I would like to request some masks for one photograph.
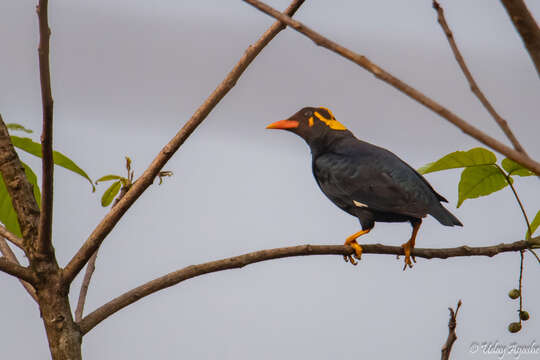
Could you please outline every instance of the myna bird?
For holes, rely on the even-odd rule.
[[[290,131],[303,138],[311,149],[313,174],[322,192],[338,207],[359,219],[362,229],[346,238],[345,244],[353,248],[357,259],[361,259],[362,249],[355,239],[371,231],[376,222],[410,222],[413,228],[411,238],[402,245],[405,256],[405,267],[412,267],[411,252],[415,245],[415,240],[423,218],[429,213],[442,224],[448,226],[462,226],[461,222],[444,207],[440,203],[448,201],[436,192],[426,179],[393,153],[383,148],[359,140],[337,120],[329,109],[322,107],[307,107],[302,109],[288,119],[275,122],[267,126],[267,129],[281,129]],[[344,258],[356,266],[356,262],[350,254]]]

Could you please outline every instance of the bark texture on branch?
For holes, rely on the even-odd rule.
[[[509,16],[517,31],[520,35],[537,71],[537,72],[540,77],[540,30],[533,16],[532,16],[523,0],[501,0]]]
[[[0,252],[5,258],[18,265],[21,265],[5,239],[0,235]],[[37,302],[38,301],[35,289],[31,284],[23,280],[20,280],[21,283],[30,296]]]
[[[27,180],[24,168],[12,144],[8,130],[1,116],[0,117],[0,172],[6,185],[7,190],[11,198],[12,204],[17,216],[24,242],[25,248],[32,247],[35,243],[37,239],[40,210],[34,197],[33,188],[32,184]]]
[[[32,284],[34,284],[37,282],[37,278],[33,271],[7,259],[6,257],[0,257],[0,271],[2,271],[13,276]]]
[[[376,77],[392,86],[439,115],[453,124],[467,134],[493,149],[540,175],[540,163],[532,159],[525,154],[519,152],[505,145],[467,122],[443,106],[406,83],[395,77],[372,62],[364,56],[354,52],[334,42],[323,36],[301,23],[279,12],[267,5],[257,0],[243,0],[263,12],[281,21],[297,31],[303,34],[312,40],[318,45],[326,48],[346,58],[359,65],[371,73]]]
[[[244,54],[232,70],[204,102],[174,137],[168,142],[126,194],[110,212],[105,216],[79,250],[66,266],[64,274],[66,283],[71,283],[103,241],[124,214],[146,189],[150,186],[165,164],[226,94],[233,88],[241,75],[261,51],[279,32],[285,28],[280,22],[276,22],[266,31],[256,43],[248,47]],[[292,16],[305,0],[294,0],[284,13]]]
[[[298,256],[319,255],[350,255],[355,252],[350,246],[340,245],[302,245],[296,246],[257,251],[242,255],[196,265],[192,265],[170,273],[148,282],[121,295],[100,307],[85,317],[79,324],[83,334],[87,333],[99,323],[120,310],[146,296],[184,281],[195,277],[214,272],[243,267],[247,265],[267,260]],[[416,257],[430,259],[437,258],[444,259],[452,257],[475,256],[494,256],[500,253],[520,251],[529,247],[529,243],[525,241],[518,241],[514,243],[483,247],[473,247],[463,246],[455,248],[439,249],[427,249],[415,248],[411,254]],[[363,254],[373,254],[404,255],[403,247],[398,246],[388,246],[380,244],[362,244]]]

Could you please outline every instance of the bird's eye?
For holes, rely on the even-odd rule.
[[[306,111],[305,113],[304,111],[304,116],[307,117],[309,117],[313,115],[312,111]]]

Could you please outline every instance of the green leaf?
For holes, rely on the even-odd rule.
[[[86,173],[70,159],[61,153],[57,151],[53,151],[53,160],[55,164],[73,172],[87,179],[90,183],[92,187],[92,191],[95,191],[95,187],[92,181]],[[42,158],[41,144],[33,141],[29,138],[23,138],[11,135],[11,139],[14,146],[33,155]]]
[[[119,180],[123,178],[122,177],[118,175],[109,174],[102,177],[95,181],[97,182],[94,183],[98,184],[100,182],[115,180]]]
[[[22,236],[16,213],[13,207],[11,199],[4,182],[2,176],[0,176],[0,220],[9,231],[22,238]],[[40,206],[41,195],[36,175],[28,165],[22,163],[27,177],[33,187],[34,196],[39,206]]]
[[[101,204],[104,208],[105,207],[109,206],[114,199],[118,193],[121,187],[121,181],[116,181],[105,191],[101,199]]]
[[[506,159],[503,159],[501,164],[504,170],[510,175],[527,176],[531,176],[535,174],[529,170],[521,165],[508,158],[504,158]]]
[[[496,160],[494,153],[486,149],[478,147],[480,148],[474,148],[468,151],[457,151],[449,154],[434,162],[427,164],[417,170],[421,174],[426,174],[432,172],[450,169],[484,165],[495,164]]]
[[[457,207],[459,207],[465,199],[470,199],[488,195],[501,189],[508,185],[506,178],[496,166],[490,165],[467,167],[462,173],[458,188],[458,195],[459,197]]]
[[[15,123],[8,123],[10,124],[6,124],[6,125],[9,130],[22,131],[28,133],[33,133],[33,131],[24,127],[25,126]]]
[[[528,228],[525,237],[527,239],[528,239],[533,235],[540,225],[540,210],[539,210],[536,215],[532,222],[530,224],[530,228],[531,232],[530,234]]]

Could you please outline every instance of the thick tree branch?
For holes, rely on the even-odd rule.
[[[53,256],[52,238],[53,194],[53,168],[54,170],[52,143],[53,139],[53,101],[51,87],[49,56],[49,51],[50,29],[48,23],[48,0],[40,0],[37,9],[40,37],[38,50],[43,119],[43,125],[41,137],[42,153],[42,170],[41,205],[42,207],[39,225],[38,240],[36,246],[38,253],[43,254],[49,257]]]
[[[24,250],[24,241],[14,234],[7,230],[4,226],[0,225],[0,237],[2,237],[8,240],[15,245],[21,249]]]
[[[145,190],[150,186],[165,164],[226,94],[232,89],[244,71],[261,51],[285,26],[277,21],[266,31],[256,43],[248,47],[244,54],[232,70],[197,110],[176,135],[164,147],[141,176],[119,202],[104,218],[97,226],[83,245],[66,266],[64,273],[64,281],[70,284],[105,238],[114,227],[123,215]],[[305,0],[294,0],[285,12],[292,16]]]
[[[24,169],[16,152],[12,144],[8,130],[0,114],[0,173],[1,173],[12,202],[14,210],[15,210],[24,240],[24,248],[27,250],[32,247],[37,238],[40,210],[34,198],[33,187],[31,183],[27,180]],[[27,255],[32,255],[27,252]]]
[[[534,18],[528,10],[524,1],[522,0],[501,0],[513,24],[520,35],[527,50],[534,64],[539,75],[540,75],[540,30]]]
[[[447,23],[444,15],[444,11],[437,1],[433,0],[433,8],[437,11],[438,17],[438,21],[442,28],[445,34],[454,55],[458,63],[470,86],[471,90],[494,119],[510,141],[515,149],[520,152],[526,154],[524,149],[519,142],[510,128],[506,120],[499,115],[480,89],[468,68],[455,40],[452,32]]]
[[[23,267],[9,260],[5,257],[0,257],[0,270],[6,273],[16,277],[27,282],[31,284],[35,284],[37,282],[37,278],[33,271],[28,268]]]
[[[373,63],[367,58],[348,49],[326,38],[299,22],[279,12],[265,4],[256,0],[243,0],[265,13],[281,21],[297,31],[303,34],[312,40],[318,45],[326,48],[346,58],[359,65],[377,77],[410,97],[447,120],[462,130],[462,131],[502,154],[526,167],[540,176],[540,163],[521,153],[503,144],[494,138],[468,123],[441,105],[417,90],[392,75]]]
[[[0,253],[8,260],[18,265],[20,265],[19,261],[18,260],[6,241],[1,235],[0,238]],[[38,302],[36,292],[33,286],[29,283],[23,280],[19,279],[21,283],[26,290],[33,299],[37,302]]]
[[[462,304],[460,299],[457,304],[456,309],[448,308],[450,312],[450,317],[448,325],[449,333],[446,341],[441,350],[441,360],[449,360],[452,347],[454,343],[457,339],[456,331],[455,331],[457,323],[456,322],[458,312]]]
[[[302,245],[296,246],[257,251],[242,255],[196,265],[192,265],[170,273],[146,283],[123,294],[100,307],[85,317],[79,324],[83,334],[87,333],[99,323],[120,310],[146,296],[189,279],[206,274],[236,268],[241,268],[247,265],[264,261],[288,257],[314,255],[351,255],[354,251],[350,246],[340,245]],[[412,251],[413,256],[426,259],[439,258],[444,259],[452,257],[475,256],[492,256],[505,252],[513,252],[525,249],[530,245],[525,241],[518,241],[513,243],[484,247],[473,247],[463,246],[455,248],[437,249],[423,249],[417,248]],[[361,244],[364,254],[404,255],[403,248],[398,246],[387,246],[380,244]]]

